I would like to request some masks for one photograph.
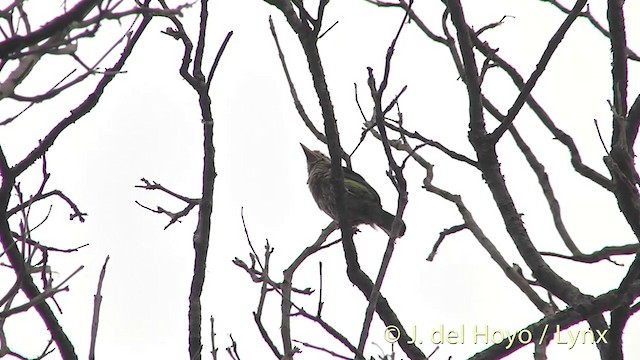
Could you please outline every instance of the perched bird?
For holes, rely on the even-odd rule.
[[[362,224],[381,227],[389,236],[395,216],[382,209],[380,198],[377,192],[366,182],[362,176],[343,166],[345,190],[345,198],[347,214],[353,227]],[[337,222],[338,217],[333,187],[331,183],[331,163],[329,158],[319,151],[313,151],[301,144],[306,156],[308,172],[308,185],[311,193],[319,208]],[[404,235],[406,227],[403,221],[400,228],[399,236]]]

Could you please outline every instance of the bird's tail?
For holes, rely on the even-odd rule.
[[[389,213],[382,209],[381,208],[380,216],[376,224],[378,226],[389,235],[391,234],[392,225],[395,218],[395,215]],[[398,232],[398,237],[402,237],[404,235],[406,228],[405,222],[401,220],[400,229],[399,234]]]

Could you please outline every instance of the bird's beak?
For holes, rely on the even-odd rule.
[[[313,152],[311,150],[301,143],[300,144],[305,154],[307,159],[310,160],[314,158],[315,158],[315,156]]]

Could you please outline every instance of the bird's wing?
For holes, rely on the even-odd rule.
[[[380,198],[377,192],[367,183],[363,177],[352,170],[351,170],[343,166],[343,170],[345,186],[346,191],[351,194],[358,198],[368,198],[380,204]]]

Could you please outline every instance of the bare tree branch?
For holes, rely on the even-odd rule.
[[[85,17],[93,8],[99,4],[102,0],[82,0],[66,13],[51,21],[41,28],[32,32],[27,36],[16,35],[0,43],[0,58],[5,59],[17,51],[35,44],[47,38],[51,37],[55,34],[61,33],[73,23],[79,21]]]
[[[103,265],[102,269],[100,273],[96,294],[94,296],[94,311],[92,319],[91,334],[90,341],[89,356],[89,360],[95,360],[95,350],[97,338],[97,334],[102,300],[102,295],[101,293],[104,280],[106,273],[106,267],[110,258],[111,257],[107,256]]]
[[[217,175],[214,162],[215,150],[213,139],[213,129],[214,123],[212,109],[212,100],[209,94],[213,74],[222,55],[232,33],[229,33],[219,48],[210,72],[206,78],[202,69],[203,55],[205,50],[207,21],[209,16],[208,9],[208,0],[201,0],[200,5],[198,36],[194,54],[193,44],[182,23],[176,16],[169,16],[177,30],[172,30],[171,36],[182,41],[184,49],[179,73],[189,84],[198,95],[198,101],[202,117],[203,129],[203,153],[202,192],[199,204],[198,222],[193,237],[193,244],[195,252],[194,268],[189,299],[189,349],[190,359],[197,360],[201,359],[202,346],[201,323],[202,325],[201,298],[206,272],[206,262],[210,240],[211,230],[211,217],[213,209],[213,195],[215,180]],[[162,7],[168,9],[165,0],[160,0]],[[193,66],[190,74],[189,66],[193,60]]]
[[[532,342],[538,342],[545,339],[548,333],[557,333],[570,327],[588,318],[601,313],[615,309],[620,305],[620,295],[617,290],[613,290],[605,294],[599,296],[592,301],[583,305],[578,308],[569,308],[545,318],[518,331],[518,333],[523,333],[531,335]],[[508,348],[501,343],[496,344],[477,354],[469,358],[469,360],[490,360],[502,358],[512,353],[529,344],[528,342],[515,341],[512,347]],[[629,289],[633,297],[640,297],[640,281],[636,281]],[[606,335],[607,329],[594,331],[595,339],[600,339],[600,341],[604,341],[608,339],[600,337]]]
[[[537,81],[543,73],[553,54],[569,29],[578,16],[579,12],[586,4],[588,0],[578,0],[572,10],[553,36],[552,36],[535,69],[521,90],[517,98],[512,106],[509,110],[503,122],[492,132],[491,137],[494,142],[498,142],[501,137],[511,125],[530,94]]]
[[[610,34],[595,18],[591,12],[588,5],[587,6],[586,10],[580,13],[578,17],[583,17],[587,19],[601,34],[610,39]],[[571,9],[565,7],[556,0],[541,0],[539,1],[549,3],[551,4],[566,14],[570,13]],[[640,61],[640,56],[636,54],[633,50],[628,48],[626,49],[629,59],[636,61]]]

